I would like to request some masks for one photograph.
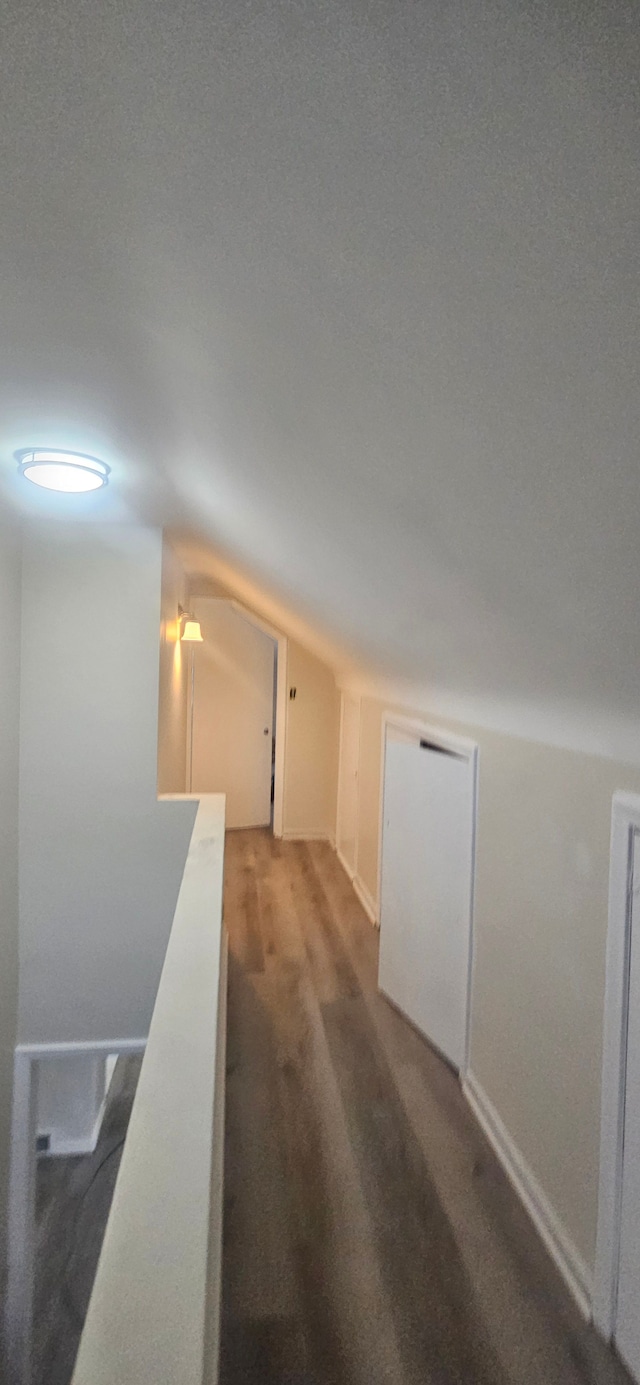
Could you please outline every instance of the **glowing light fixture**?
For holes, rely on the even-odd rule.
[[[64,493],[82,493],[96,490],[107,486],[110,469],[107,464],[91,456],[57,449],[24,448],[15,453],[19,471],[26,479],[43,488]]]
[[[181,642],[203,642],[203,638],[200,623],[193,614],[186,611],[179,605],[179,621],[185,620],[184,626],[180,638]]]

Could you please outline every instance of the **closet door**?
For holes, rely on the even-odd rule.
[[[465,1055],[470,961],[475,784],[475,757],[452,754],[414,736],[388,729],[385,747],[379,987],[457,1069],[463,1065]]]

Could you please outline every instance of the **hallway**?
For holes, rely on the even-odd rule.
[[[222,1385],[472,1385],[623,1385],[628,1375],[579,1317],[470,1113],[452,1072],[376,992],[378,935],[366,918],[333,852],[325,842],[275,842],[267,831],[249,830],[226,835],[225,919],[230,939],[225,1218],[223,1276]]]

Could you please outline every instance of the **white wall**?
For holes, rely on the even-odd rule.
[[[475,946],[470,1067],[542,1188],[572,1246],[589,1273],[594,1263],[599,1155],[600,1103],[611,800],[616,788],[640,792],[640,771],[629,766],[568,750],[563,750],[434,716],[426,704],[392,708],[446,725],[475,739],[480,747],[475,913]],[[382,712],[389,704],[383,698],[363,697],[361,718],[358,871],[365,889],[377,899]]]
[[[186,782],[188,671],[188,660],[185,647],[180,641],[179,605],[186,609],[187,601],[187,580],[182,566],[168,541],[164,537],[162,551],[161,614],[158,725],[158,790],[160,794],[185,792]]]
[[[23,576],[20,808],[20,964],[19,1039],[31,1043],[141,1037],[147,1033],[196,810],[195,803],[157,803],[158,650],[162,544],[160,532],[123,525],[31,525],[25,536]]]
[[[317,836],[335,839],[340,699],[332,670],[291,639],[288,643],[288,689],[296,687],[296,697],[292,700],[287,693],[287,712],[283,831],[285,836]]]
[[[20,591],[21,547],[19,530],[15,522],[0,514],[0,946],[1,950],[0,971],[0,1302],[4,1296],[7,1186],[9,1157],[13,1062],[17,1017],[18,977],[18,763],[20,644]]]

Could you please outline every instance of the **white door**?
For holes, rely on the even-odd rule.
[[[360,700],[347,694],[342,694],[341,712],[337,833],[337,845],[339,853],[351,876],[356,873],[357,865],[358,801],[358,775],[360,728]]]
[[[224,792],[226,796],[226,827],[233,828],[269,825],[271,817],[272,742],[274,730],[274,695],[275,641],[243,617],[228,601],[199,597],[192,605],[201,625],[204,643],[194,645],[194,680],[191,787],[193,792]]]
[[[464,1063],[470,962],[474,807],[474,759],[434,750],[417,735],[407,735],[387,728],[384,773],[379,987],[458,1070]]]
[[[640,1382],[640,833],[635,831],[633,837],[633,866],[631,908],[631,934],[624,1125],[622,1187],[620,1217],[620,1249],[616,1324],[614,1338],[617,1349],[636,1379]]]

